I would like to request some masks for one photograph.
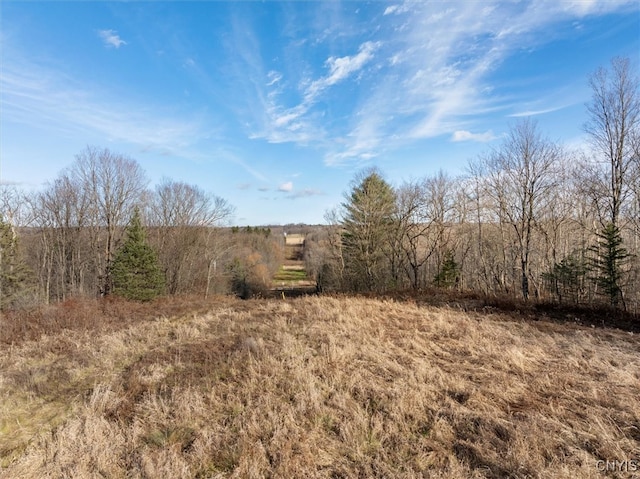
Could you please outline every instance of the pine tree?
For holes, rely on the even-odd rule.
[[[393,225],[395,208],[395,193],[392,188],[377,171],[372,171],[358,183],[354,187],[343,206],[345,212],[342,222],[344,233],[342,237],[345,267],[345,272],[349,278],[349,285],[352,289],[369,291],[384,290],[390,279],[388,260],[391,234]]]
[[[623,242],[619,229],[615,224],[610,223],[605,226],[601,232],[597,234],[598,238],[597,244],[592,246],[589,250],[594,254],[590,261],[590,268],[594,275],[591,279],[601,288],[603,293],[609,298],[610,305],[614,308],[619,307],[621,303],[624,309],[624,300],[621,287],[623,273],[622,267],[630,255],[622,244]]]
[[[437,287],[450,288],[457,283],[460,268],[455,259],[453,250],[447,250],[444,256],[440,270],[433,279]]]
[[[141,301],[149,301],[162,294],[164,287],[164,278],[159,266],[157,254],[147,241],[144,228],[142,226],[139,212],[136,208],[126,231],[127,236],[122,246],[117,252],[112,266],[113,294],[132,300]]]
[[[548,287],[557,297],[560,304],[566,299],[577,304],[584,293],[585,289],[585,281],[587,277],[587,264],[585,263],[584,252],[577,251],[564,258],[559,262],[554,264],[551,270],[542,275]]]

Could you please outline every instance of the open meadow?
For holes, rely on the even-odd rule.
[[[63,303],[31,318],[39,328],[10,316],[3,317],[0,356],[0,478],[121,478],[371,478],[565,478],[640,477],[640,339],[636,333],[532,320],[494,310],[469,311],[372,298],[310,296],[293,299],[260,299],[244,301],[222,296],[204,304],[171,308],[165,299],[137,311],[130,303],[88,301]]]

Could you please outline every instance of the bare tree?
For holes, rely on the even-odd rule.
[[[425,284],[425,266],[431,257],[435,256],[437,269],[449,239],[447,235],[449,218],[454,206],[454,196],[453,180],[446,175],[442,170],[435,175],[416,182],[407,182],[396,191],[397,202],[396,213],[399,240],[397,246],[403,254],[403,263],[412,288],[417,289]]]
[[[629,59],[616,58],[611,61],[611,71],[600,68],[591,77],[589,82],[592,92],[592,100],[587,106],[589,118],[583,128],[590,138],[597,165],[591,178],[596,189],[594,198],[602,199],[598,202],[601,222],[604,227],[608,222],[618,227],[622,206],[628,194],[628,180],[637,152],[634,146],[640,126],[640,81],[637,75],[632,71]]]
[[[165,178],[155,189],[155,197],[152,204],[152,215],[150,219],[152,223],[164,226],[214,226],[228,219],[234,210],[226,200],[206,192],[197,186]]]
[[[158,247],[167,278],[167,288],[171,295],[189,287],[187,281],[193,282],[200,263],[197,259],[203,257],[207,260],[207,270],[205,295],[207,295],[212,274],[218,260],[226,247],[216,240],[215,227],[228,220],[233,213],[233,208],[226,200],[206,192],[197,186],[168,179],[164,179],[156,188],[151,204],[150,223],[157,227]]]
[[[415,290],[421,286],[421,269],[432,254],[422,244],[429,228],[429,223],[424,221],[423,213],[424,193],[419,182],[408,182],[399,187],[396,192],[396,235],[398,239],[396,247],[402,256],[402,264],[411,285]]]
[[[345,265],[345,259],[343,251],[341,213],[337,207],[325,212],[324,218],[326,222],[326,226],[319,235],[309,235],[306,240],[305,253],[305,268],[308,274],[315,279],[319,291],[333,291],[340,290],[344,287]]]
[[[484,169],[485,162],[481,159],[469,161],[467,168],[468,175],[467,184],[468,195],[473,207],[473,220],[477,228],[475,233],[476,247],[476,269],[480,268],[474,275],[477,279],[476,286],[481,286],[485,293],[488,293],[492,282],[490,278],[489,269],[485,252],[485,225],[488,221],[486,215],[487,208],[485,190],[485,179],[486,173]]]
[[[33,221],[33,211],[31,203],[31,197],[20,190],[16,185],[0,183],[0,212],[6,221],[10,222],[12,226],[17,228],[30,225]]]
[[[477,247],[478,243],[475,237],[479,225],[474,224],[474,220],[477,216],[476,207],[476,200],[473,194],[475,188],[473,180],[466,176],[459,176],[452,180],[450,195],[452,199],[452,208],[450,214],[449,230],[452,244],[449,249],[454,252],[459,262],[458,289],[465,289],[472,285],[475,289],[481,287],[481,283],[475,280],[480,279],[482,262]],[[469,265],[475,266],[473,274],[467,275]]]
[[[89,195],[90,213],[92,232],[92,247],[102,250],[96,257],[99,261],[98,267],[102,272],[99,284],[100,294],[109,295],[111,288],[111,278],[110,269],[116,248],[116,243],[135,205],[140,202],[147,183],[146,175],[139,164],[134,160],[106,149],[101,150],[93,147],[88,147],[76,157],[76,159],[70,170],[70,175],[79,182],[83,191]],[[106,233],[104,243],[100,240],[102,228]]]
[[[586,169],[587,176],[586,189],[592,199],[598,215],[600,226],[596,232],[598,243],[590,248],[596,257],[591,258],[596,284],[603,286],[612,306],[625,305],[622,285],[623,277],[622,267],[631,257],[623,245],[626,225],[635,223],[634,179],[638,155],[637,141],[640,136],[640,77],[632,68],[628,58],[613,58],[610,70],[601,67],[591,77],[589,82],[592,92],[591,102],[587,104],[588,120],[583,127],[590,138],[594,160]],[[633,228],[631,234],[635,236]]]
[[[636,241],[640,239],[640,127],[634,133],[631,138],[632,152],[632,165],[630,183],[632,199],[628,209],[628,216],[630,217],[633,224],[634,233],[634,238]]]
[[[20,272],[22,264],[22,259],[19,253],[17,228],[24,219],[24,196],[14,185],[0,184],[0,310],[10,305],[19,291],[22,289],[25,278]]]
[[[40,227],[42,248],[38,268],[41,272],[39,275],[46,298],[52,297],[58,300],[65,300],[68,294],[74,295],[87,293],[85,280],[100,273],[88,271],[93,262],[90,258],[93,252],[86,248],[86,229],[89,225],[89,195],[83,189],[81,183],[64,171],[58,178],[37,195],[35,207],[37,221]]]
[[[488,178],[487,188],[500,215],[504,217],[512,228],[515,235],[520,271],[522,298],[527,300],[529,296],[529,264],[533,241],[534,228],[550,199],[550,194],[557,186],[556,165],[560,155],[559,148],[553,143],[541,136],[534,121],[526,119],[513,126],[503,144],[488,157],[486,167]]]

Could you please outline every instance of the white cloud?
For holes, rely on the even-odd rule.
[[[411,11],[398,22],[391,15],[389,19],[392,34],[385,42],[388,69],[376,74],[378,78],[373,90],[366,94],[366,103],[360,106],[364,114],[356,116],[349,132],[339,137],[345,139],[340,150],[333,150],[325,158],[326,163],[360,162],[367,157],[417,140],[450,134],[452,141],[492,141],[493,132],[475,133],[468,132],[469,126],[480,122],[486,114],[505,107],[504,100],[497,95],[494,85],[490,84],[491,76],[510,55],[525,48],[535,47],[554,38],[554,25],[564,21],[612,12],[628,7],[637,10],[629,0],[607,2],[542,0],[504,4],[496,1],[480,2],[448,2],[445,10],[440,2],[408,2],[385,9],[387,15]],[[517,116],[549,113],[557,108],[524,108]],[[509,101],[517,104],[518,98]]]
[[[383,14],[384,15],[388,15],[393,13],[397,11],[399,7],[399,5],[391,5],[386,8]]]
[[[528,110],[520,112],[514,113],[507,116],[511,117],[524,117],[535,116],[550,113],[561,110],[566,106],[558,106],[556,107],[552,107],[544,109],[536,110]]]
[[[286,108],[278,104],[278,96],[281,92],[282,73],[270,71],[267,76],[269,80],[266,86],[273,89],[266,95],[260,95],[264,109],[263,127],[261,131],[251,134],[251,138],[265,138],[272,143],[294,142],[303,143],[321,140],[325,135],[322,125],[310,118],[308,114],[325,90],[347,79],[364,68],[374,57],[375,51],[380,47],[382,43],[369,41],[361,44],[356,54],[351,56],[337,57],[330,57],[324,62],[329,70],[328,74],[317,79],[309,82],[303,88],[302,101],[295,106]]]
[[[373,58],[375,50],[379,48],[382,43],[369,41],[360,45],[358,53],[355,55],[336,58],[332,57],[328,58],[325,64],[329,67],[330,71],[329,75],[321,78],[312,82],[307,89],[305,95],[305,102],[308,104],[312,103],[319,94],[327,88],[338,83],[347,78],[352,74],[360,70]]]
[[[373,58],[374,51],[380,46],[380,42],[373,42],[369,41],[364,43],[360,46],[358,54],[351,56],[337,58],[331,57],[325,62],[330,66],[331,74],[327,77],[326,82],[328,85],[332,85],[344,79],[354,72],[362,68],[367,62]]]
[[[332,148],[325,156],[324,160],[325,164],[333,166],[343,164],[350,161],[362,162],[366,162],[370,160],[381,153],[385,148],[389,148],[393,142],[393,132],[386,130],[390,124],[385,116],[375,109],[375,105],[379,105],[381,102],[375,100],[368,104],[358,114],[357,124],[347,136],[341,139],[336,145],[338,148]],[[387,140],[383,145],[383,139]]]
[[[103,41],[106,47],[112,47],[117,49],[121,47],[122,45],[126,45],[128,43],[126,41],[122,40],[115,30],[108,29],[104,30],[99,30],[98,35]]]
[[[269,77],[269,81],[266,86],[271,86],[281,81],[283,77],[281,73],[271,70],[267,75],[268,79]]]
[[[285,192],[291,192],[293,189],[293,183],[290,181],[282,184],[278,187],[278,191]]]
[[[388,6],[385,10],[383,14],[384,16],[392,14],[396,14],[397,15],[403,13],[405,13],[409,11],[407,4],[402,5],[396,4]]]
[[[488,142],[493,140],[497,138],[491,130],[489,130],[483,133],[472,133],[468,131],[464,130],[456,130],[453,134],[450,141],[457,142],[469,141],[484,142]]]
[[[301,115],[305,113],[304,109],[300,108],[293,108],[279,114],[274,112],[272,119],[273,119],[273,124],[277,127],[281,127],[286,125],[290,125],[294,120],[298,119]],[[292,129],[296,129],[293,126]]]

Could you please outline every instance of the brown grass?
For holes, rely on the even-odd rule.
[[[64,330],[84,331],[96,334],[125,328],[144,320],[205,312],[215,305],[229,301],[227,296],[212,296],[208,301],[199,296],[186,296],[165,296],[150,302],[132,302],[116,297],[109,297],[101,299],[72,299],[53,305],[42,305],[29,309],[22,309],[6,311],[0,311],[0,344],[13,345],[30,340],[37,340],[44,335],[57,334]]]
[[[8,344],[0,351],[0,478],[73,477],[194,478],[253,477],[313,478],[420,477],[463,478],[568,478],[633,477],[631,472],[601,472],[597,460],[632,461],[640,459],[640,342],[637,335],[620,331],[517,320],[498,314],[479,314],[411,303],[361,298],[306,297],[290,300],[220,300],[202,311],[111,322],[111,328],[67,328]]]

